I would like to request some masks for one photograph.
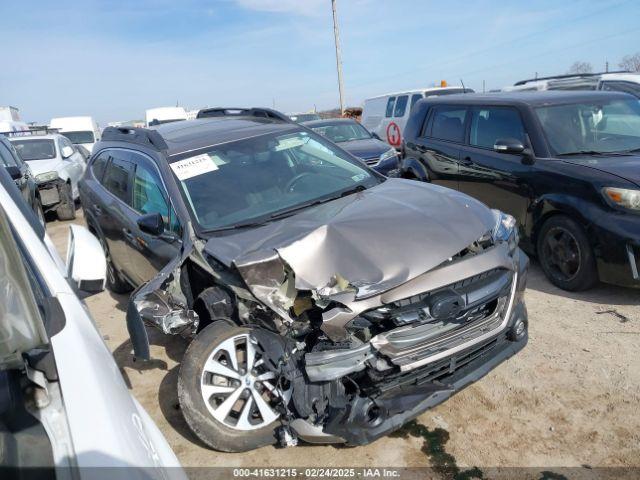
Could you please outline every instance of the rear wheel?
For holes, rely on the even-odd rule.
[[[551,218],[544,223],[538,236],[537,245],[538,258],[546,275],[552,283],[562,289],[570,291],[577,291],[586,290],[596,285],[598,281],[597,270],[592,248],[584,231],[580,225],[572,219],[563,215],[558,215]]]
[[[59,190],[60,202],[56,210],[57,215],[59,220],[72,220],[76,218],[75,203],[73,198],[70,184],[66,183],[65,185],[61,186]]]
[[[225,322],[219,321],[204,328],[194,339],[185,353],[180,369],[178,384],[178,395],[184,417],[192,431],[205,443],[216,450],[231,452],[242,452],[275,443],[281,402],[288,402],[290,388],[283,389],[278,384],[277,374],[267,368],[268,359],[263,356],[263,350],[250,329],[232,326]]]

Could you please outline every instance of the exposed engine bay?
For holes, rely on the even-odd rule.
[[[355,445],[367,443],[398,427],[480,377],[527,344],[527,314],[522,300],[529,260],[517,247],[517,232],[509,217],[461,195],[424,194],[424,187],[416,182],[416,195],[407,208],[397,206],[393,181],[386,181],[375,195],[365,191],[367,209],[359,209],[358,198],[345,198],[263,227],[206,239],[188,231],[181,254],[156,277],[133,292],[126,317],[136,357],[150,357],[144,324],[155,326],[165,333],[194,337],[210,324],[246,328],[238,339],[222,341],[207,360],[201,382],[204,403],[216,420],[231,428],[256,429],[277,418],[281,422],[280,442],[290,445],[297,436],[309,442],[344,442]],[[243,382],[258,394],[241,393]],[[401,239],[394,232],[404,231]]]

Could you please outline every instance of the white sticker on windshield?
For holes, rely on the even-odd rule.
[[[351,177],[353,181],[358,182],[363,180],[366,179],[367,175],[363,173],[359,174],[358,174]]]
[[[182,181],[210,172],[217,170],[218,166],[211,159],[208,154],[202,154],[192,157],[169,164],[180,181]]]

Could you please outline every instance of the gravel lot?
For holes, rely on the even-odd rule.
[[[284,449],[269,447],[245,454],[226,454],[209,450],[190,432],[177,405],[176,383],[180,360],[187,343],[178,337],[166,337],[150,328],[152,362],[141,370],[132,360],[125,322],[126,297],[104,292],[85,300],[129,387],[161,429],[184,466],[325,466],[388,467],[457,465],[460,469],[520,466],[530,466],[542,471],[564,467],[640,466],[640,356],[638,352],[640,337],[640,291],[604,286],[579,294],[566,293],[553,287],[534,263],[526,296],[530,319],[530,341],[524,351],[500,366],[483,379],[443,404],[419,417],[417,422],[366,447],[342,448],[331,446],[306,446]],[[46,227],[62,255],[66,247],[67,222],[50,221]],[[79,209],[77,223],[83,223]]]

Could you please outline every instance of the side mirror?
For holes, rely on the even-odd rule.
[[[371,132],[372,137],[378,140],[382,140],[381,139],[377,133],[373,132]]]
[[[74,150],[72,147],[68,146],[64,146],[61,150],[62,157],[65,159],[70,157],[73,155],[74,151]]]
[[[159,213],[151,213],[142,216],[137,219],[137,224],[141,231],[152,235],[157,236],[161,235],[164,231],[164,221],[162,217]]]
[[[78,290],[89,294],[96,293],[104,290],[107,271],[107,267],[105,255],[99,240],[84,227],[77,225],[70,225],[69,237],[67,249],[66,267],[67,277],[70,284]]]
[[[494,147],[494,151],[499,153],[514,154],[523,154],[525,151],[525,147],[523,143],[519,140],[509,138],[507,139],[499,139],[495,141]]]
[[[10,165],[12,166],[7,166],[6,169],[7,172],[13,180],[17,180],[21,178],[22,174],[19,167],[14,165]]]

